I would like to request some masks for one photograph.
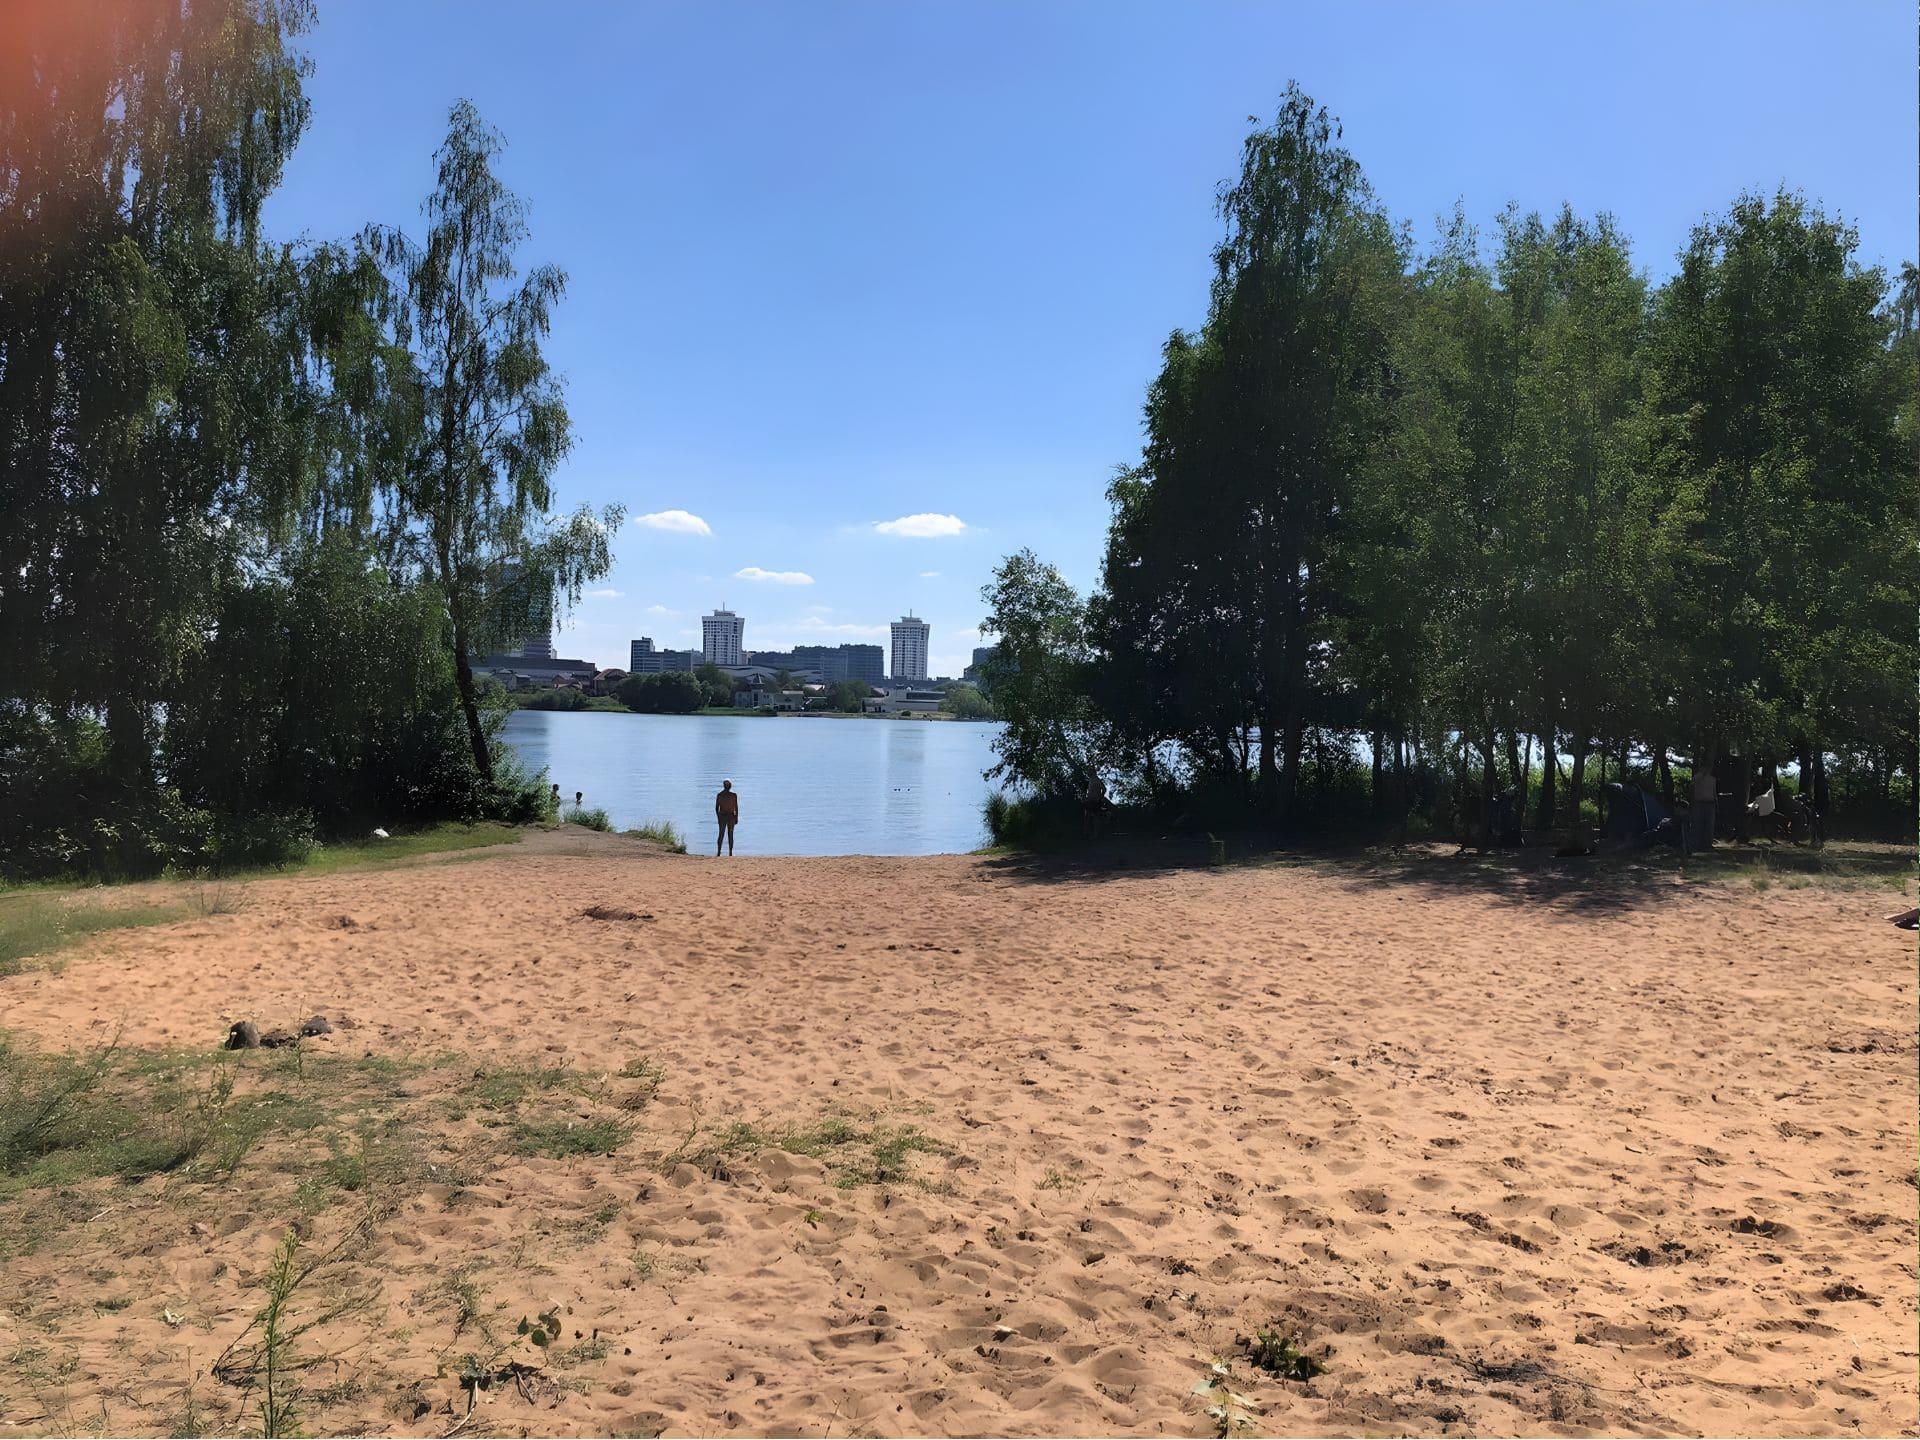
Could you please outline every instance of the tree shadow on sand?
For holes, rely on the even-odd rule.
[[[1903,892],[1916,871],[1911,847],[1865,843],[1835,843],[1820,851],[1765,843],[1725,846],[1685,858],[1672,851],[1620,848],[1583,856],[1558,856],[1548,838],[1518,848],[1481,852],[1449,842],[1420,842],[1391,846],[1238,835],[1226,837],[1120,836],[1069,849],[998,854],[985,862],[995,876],[1023,884],[1093,884],[1194,870],[1241,871],[1304,869],[1382,895],[1405,891],[1477,895],[1520,906],[1583,914],[1615,913],[1664,904],[1693,884],[1717,884],[1747,889],[1760,904],[1769,888],[1875,889],[1894,899]]]

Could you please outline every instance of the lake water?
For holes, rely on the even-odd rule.
[[[696,853],[714,841],[713,795],[730,778],[742,799],[735,851],[742,854],[856,854],[901,855],[967,852],[987,842],[982,806],[991,788],[983,777],[1000,724],[917,720],[653,715],[520,710],[508,716],[503,735],[531,772],[544,768],[569,804],[576,789],[585,793],[585,804],[606,809],[617,829],[670,819]]]

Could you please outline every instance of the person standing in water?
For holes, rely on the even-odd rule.
[[[716,842],[716,857],[720,855],[722,844],[730,857],[733,852],[734,833],[739,813],[739,797],[730,780],[724,780],[721,789],[716,796],[716,814],[718,822],[718,834]]]

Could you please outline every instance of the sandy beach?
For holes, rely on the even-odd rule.
[[[318,1306],[322,1284],[360,1301],[301,1338],[299,1421],[308,1432],[566,1434],[1594,1433],[1913,1434],[1916,1425],[1914,941],[1883,922],[1898,889],[1603,879],[1420,862],[1046,865],[979,857],[708,860],[597,841],[488,851],[390,870],[244,881],[231,912],[96,937],[55,967],[0,980],[0,1025],[21,1045],[208,1052],[239,1018],[274,1026],[327,1015],[333,1034],[232,1061],[238,1093],[313,1094],[314,1125],[270,1130],[229,1175],[86,1181],[64,1197],[17,1200],[0,1245],[0,1433],[166,1433],[185,1414],[216,1430],[246,1427],[257,1395],[213,1366],[261,1307],[261,1279],[291,1226],[315,1255],[354,1237],[293,1307]],[[1259,1369],[1245,1346],[1265,1329],[1325,1367],[1305,1381]],[[514,1336],[518,1319],[557,1312],[561,1341],[543,1351]]]

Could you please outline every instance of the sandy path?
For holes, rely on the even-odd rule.
[[[414,1369],[436,1407],[459,1393],[432,1370],[448,1324],[425,1297],[462,1260],[487,1256],[510,1297],[558,1298],[611,1349],[536,1409],[513,1397],[489,1401],[482,1428],[495,1432],[1209,1433],[1193,1383],[1241,1337],[1274,1320],[1329,1356],[1326,1374],[1302,1386],[1232,1364],[1261,1432],[1912,1433],[1916,1422],[1914,958],[1910,939],[1882,923],[1888,892],[1684,887],[1528,904],[1472,887],[1299,867],[1038,876],[979,859],[712,860],[503,854],[450,865],[251,884],[242,912],[115,936],[63,971],[0,981],[0,1026],[73,1045],[122,1025],[130,1045],[212,1044],[230,1017],[349,1016],[341,1044],[377,1053],[533,1056],[610,1069],[647,1053],[667,1072],[641,1139],[613,1159],[516,1161],[462,1192],[415,1195],[383,1229],[366,1258],[385,1278],[388,1331],[367,1352],[377,1381],[306,1424],[438,1435],[456,1416],[401,1411],[392,1389]],[[286,1218],[265,1213],[219,1237],[161,1230],[127,1265],[192,1292],[204,1333],[169,1331],[138,1307],[72,1322],[81,1396],[132,1429],[163,1405],[139,1377],[177,1377],[188,1342],[203,1358],[251,1309],[239,1281],[258,1272]],[[842,1110],[917,1125],[949,1152],[915,1157],[920,1184],[835,1189],[819,1160],[772,1151],[662,1173],[658,1162],[694,1123],[808,1122]],[[110,1226],[0,1272],[1,1291],[116,1263]],[[526,1242],[535,1211],[611,1199],[620,1213],[609,1238],[575,1247]],[[27,1382],[0,1384],[0,1425],[34,1421]],[[632,907],[652,921],[581,920],[592,904]],[[636,1243],[675,1262],[635,1278]]]

